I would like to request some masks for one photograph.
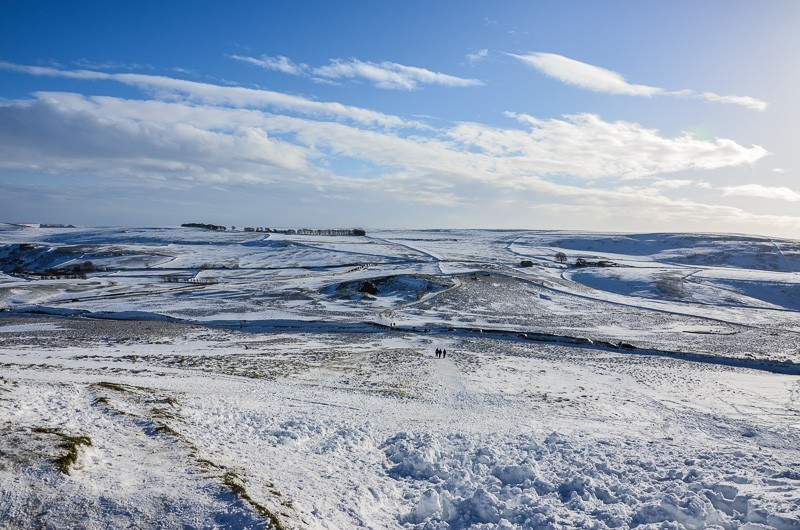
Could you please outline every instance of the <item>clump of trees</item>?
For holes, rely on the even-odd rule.
[[[48,268],[42,272],[26,271],[21,265],[17,265],[11,270],[11,274],[23,275],[43,279],[87,279],[87,273],[101,271],[106,269],[98,267],[90,261],[83,262],[59,269],[53,268]]]
[[[328,236],[366,236],[366,231],[360,228],[348,229],[310,229],[306,228],[294,229],[275,229],[263,227],[244,227],[244,232],[258,232],[275,233],[291,235],[305,235]],[[219,225],[200,223],[183,223],[180,227],[197,228],[201,228],[211,230],[225,231],[227,227]],[[231,226],[231,231],[236,230],[236,226]]]
[[[180,226],[182,227],[197,228],[201,228],[210,230],[223,231],[227,230],[226,226],[210,224],[200,223],[184,223]]]
[[[574,266],[579,268],[588,267],[614,267],[618,265],[615,262],[608,260],[590,261],[583,258],[577,258],[575,262]]]
[[[183,278],[175,276],[165,276],[164,281],[168,283],[188,283],[206,285],[218,284],[219,280],[216,278]]]
[[[302,228],[300,229],[272,230],[272,232],[293,235],[306,235],[329,236],[366,236],[366,231],[360,228],[352,229],[312,229]]]
[[[556,252],[555,257],[556,261],[560,263],[566,263],[567,259],[567,255],[563,252]]]

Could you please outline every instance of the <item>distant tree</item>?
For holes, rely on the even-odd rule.
[[[90,272],[95,270],[95,267],[92,261],[85,261],[85,262],[78,264],[73,267],[73,270],[77,272]]]
[[[555,259],[560,263],[565,263],[567,260],[567,256],[565,253],[561,252],[557,252],[555,255]]]
[[[359,292],[366,293],[372,295],[378,294],[379,290],[377,286],[374,282],[370,280],[365,280],[359,288]]]

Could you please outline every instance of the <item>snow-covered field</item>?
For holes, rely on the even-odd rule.
[[[0,526],[7,528],[652,528],[800,528],[800,242],[747,236],[510,231],[372,231],[365,237],[331,237],[159,228],[52,229],[0,224]],[[578,258],[615,261],[613,267],[572,267]],[[568,264],[557,263],[555,253],[566,253]]]

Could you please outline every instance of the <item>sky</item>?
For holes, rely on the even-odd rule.
[[[797,147],[800,75],[795,56],[800,47],[800,2],[786,1],[440,1],[364,1],[140,2],[0,0],[0,221],[110,226],[170,226],[188,222],[275,227],[453,228],[589,230],[624,232],[731,232],[800,239],[800,151]]]

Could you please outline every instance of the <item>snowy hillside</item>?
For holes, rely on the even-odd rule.
[[[800,528],[800,241],[717,234],[614,234],[520,231],[373,231],[364,236],[307,236],[178,228],[46,228],[0,224],[0,520],[9,528],[640,528]],[[609,266],[574,267],[577,258]]]

